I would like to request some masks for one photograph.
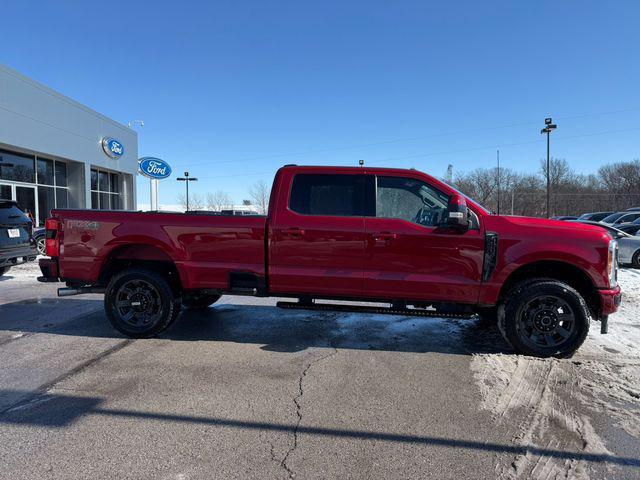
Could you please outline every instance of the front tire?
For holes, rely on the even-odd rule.
[[[632,259],[632,267],[638,269],[640,269],[640,250],[639,250],[637,251],[636,251]]]
[[[504,337],[519,353],[541,357],[566,357],[574,353],[582,344],[586,338],[589,328],[589,310],[582,296],[572,287],[560,281],[549,279],[540,279],[536,281],[526,281],[515,286],[508,295],[504,305],[504,313],[499,316],[500,330]]]
[[[104,299],[105,312],[110,322],[118,331],[131,338],[147,338],[157,335],[170,325],[176,319],[180,309],[180,300],[176,296],[165,278],[154,271],[137,268],[131,268],[114,275],[107,288]]]
[[[7,273],[10,269],[12,267],[0,267],[0,276],[2,276]]]

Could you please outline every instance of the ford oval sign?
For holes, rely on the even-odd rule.
[[[102,138],[102,147],[106,155],[112,158],[117,158],[121,157],[124,153],[124,148],[121,142],[113,138],[109,137]]]
[[[170,176],[172,172],[172,170],[168,163],[158,158],[152,157],[144,157],[139,160],[139,170],[142,175],[152,179],[164,179]]]

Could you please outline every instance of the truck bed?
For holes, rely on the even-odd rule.
[[[174,262],[184,289],[197,288],[227,289],[229,284],[229,274],[233,272],[243,272],[265,277],[265,242],[266,216],[233,216],[180,213],[77,210],[54,210],[51,216],[61,221],[64,241],[61,248],[59,260],[60,278],[70,280],[82,280],[88,283],[96,282],[105,262],[121,258],[135,258],[141,260],[165,260]]]

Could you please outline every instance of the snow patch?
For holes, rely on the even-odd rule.
[[[492,354],[475,354],[470,365],[481,394],[481,407],[491,412],[497,423],[507,426],[518,445],[601,454],[609,453],[604,442],[595,431],[588,417],[590,408],[601,410],[617,420],[617,425],[632,435],[640,438],[640,271],[621,270],[619,279],[623,292],[623,302],[619,311],[609,318],[609,335],[599,334],[599,324],[594,322],[585,343],[572,359],[564,360],[535,358],[516,355]],[[499,478],[588,478],[588,464],[580,460],[565,460],[526,453],[518,457],[512,465],[497,472]]]

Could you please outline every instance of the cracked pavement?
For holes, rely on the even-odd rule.
[[[205,312],[187,312],[159,339],[127,340],[112,329],[103,314],[101,297],[93,295],[56,299],[55,286],[30,283],[28,266],[0,282],[0,468],[0,479],[93,478],[203,479],[208,478],[428,478],[494,478],[497,471],[529,451],[510,442],[510,422],[496,423],[490,412],[479,408],[480,394],[471,371],[472,351],[492,347],[496,337],[457,321],[275,309],[273,299],[226,297]],[[590,459],[597,473],[609,474],[602,459],[623,462],[624,451]],[[569,459],[572,453],[539,448],[543,454]],[[634,466],[626,478],[633,478],[640,470]]]

